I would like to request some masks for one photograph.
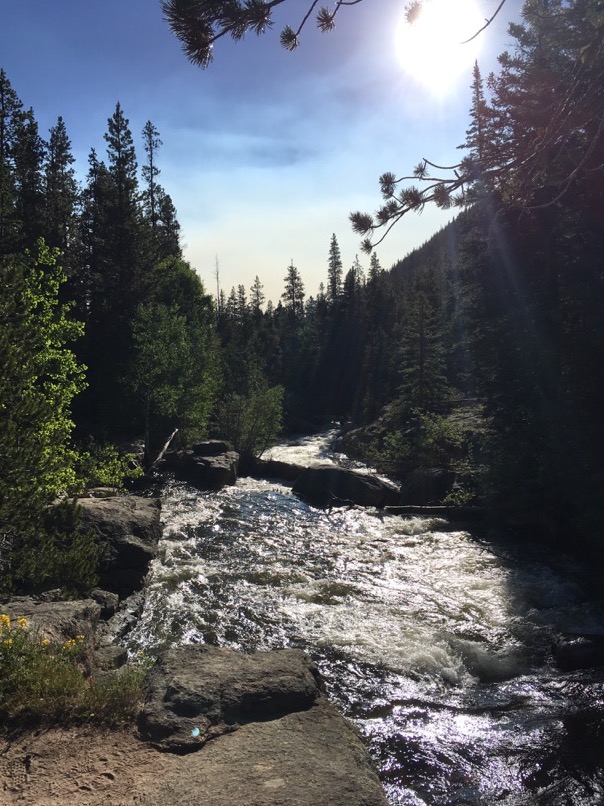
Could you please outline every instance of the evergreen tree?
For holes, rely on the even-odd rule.
[[[107,164],[98,160],[93,150],[90,156],[90,166],[83,196],[82,239],[84,254],[79,303],[86,316],[86,335],[84,361],[89,368],[89,388],[81,399],[79,417],[91,423],[101,433],[133,428],[136,407],[125,383],[133,345],[131,325],[137,306],[143,302],[147,294],[147,278],[152,260],[139,205],[136,156],[128,123],[118,102],[105,134],[107,145]]]
[[[375,251],[371,255],[370,260],[369,277],[369,281],[375,283],[379,280],[378,279],[383,272],[383,270],[380,264],[379,260]]]
[[[487,110],[481,73],[477,62],[474,63],[473,71],[472,94],[470,112],[470,125],[466,132],[466,140],[463,148],[469,151],[479,167],[483,164],[485,157],[485,150],[487,146]]]
[[[441,306],[442,298],[437,292],[433,271],[426,270],[419,273],[415,279],[410,298],[407,303],[405,320],[402,324],[399,356],[401,384],[399,392],[403,408],[407,413],[415,409],[429,411],[447,399],[448,386],[446,373],[444,325]]]
[[[299,271],[293,264],[293,259],[287,269],[287,273],[285,279],[285,289],[282,295],[283,300],[292,320],[295,321],[302,317],[304,310],[304,299],[305,295],[303,283]]]
[[[250,290],[250,305],[252,313],[256,318],[260,313],[265,300],[265,296],[263,292],[263,286],[257,274],[256,276]]]
[[[142,167],[142,175],[146,188],[143,194],[144,210],[154,238],[156,237],[159,214],[158,207],[158,192],[157,181],[160,171],[157,165],[157,152],[162,144],[159,133],[151,121],[147,121],[142,132],[144,147],[148,162]]]
[[[20,232],[19,249],[32,248],[43,233],[43,204],[42,167],[45,150],[45,145],[39,133],[33,110],[30,109],[17,115],[14,144],[12,148],[14,168],[15,198],[15,219]]]
[[[72,154],[71,145],[63,118],[59,117],[56,124],[50,131],[44,166],[44,230],[45,238],[49,246],[60,248],[62,255],[63,269],[70,275],[69,265],[72,261],[69,257],[73,251],[77,242],[77,232],[79,189],[73,166],[75,160]]]
[[[338,300],[342,290],[342,282],[343,266],[339,246],[335,234],[332,234],[329,253],[327,287],[327,297],[332,304]]]
[[[244,285],[239,284],[237,290],[236,315],[239,322],[242,326],[246,323],[248,316],[248,306],[246,293]]]
[[[180,224],[177,218],[177,212],[170,195],[166,193],[162,187],[158,186],[157,191],[159,216],[157,221],[155,242],[157,257],[159,259],[163,259],[167,257],[182,257],[182,251],[180,243]]]
[[[157,180],[160,170],[157,164],[157,153],[162,144],[158,131],[149,120],[143,130],[143,141],[147,160],[142,169],[142,178],[146,185],[142,195],[143,209],[143,215],[151,230],[151,236],[156,259],[160,260],[169,257],[181,257],[180,240],[180,226],[176,217],[176,212],[172,200]]]
[[[20,236],[20,231],[17,223],[16,202],[16,193],[14,169],[14,150],[17,134],[18,124],[22,111],[22,104],[12,87],[4,70],[0,68],[0,256],[12,253],[17,249]]]

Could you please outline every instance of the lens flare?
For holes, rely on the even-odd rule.
[[[425,0],[419,13],[411,24],[403,17],[396,33],[396,49],[398,60],[404,71],[425,88],[435,95],[445,95],[464,74],[468,74],[479,53],[482,37],[478,36],[470,42],[466,41],[484,25],[484,19],[475,0]]]

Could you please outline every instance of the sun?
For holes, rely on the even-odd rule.
[[[470,70],[479,53],[481,37],[462,44],[481,28],[485,21],[476,0],[424,0],[418,15],[411,24],[403,17],[396,34],[396,46],[397,56],[403,70],[419,83],[436,95],[446,94],[461,76]]]

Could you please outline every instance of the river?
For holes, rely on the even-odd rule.
[[[439,519],[385,515],[377,510],[335,509],[329,512],[313,508],[294,497],[289,486],[245,478],[217,493],[202,493],[182,482],[169,481],[162,490],[164,533],[141,617],[126,638],[130,651],[151,653],[182,642],[204,642],[248,651],[288,647],[303,648],[316,662],[326,682],[329,699],[356,723],[379,770],[392,806],[435,804],[589,805],[604,803],[604,673],[600,670],[563,673],[554,667],[551,645],[565,631],[603,631],[604,609],[583,587],[585,571],[579,563],[535,545],[516,543]],[[307,464],[319,457],[343,461],[329,452],[331,433],[273,449],[272,457]]]

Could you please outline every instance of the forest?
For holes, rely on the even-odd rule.
[[[0,70],[0,416],[0,590],[18,590],[92,578],[96,550],[93,543],[58,535],[46,521],[48,503],[92,485],[121,483],[133,470],[127,447],[142,440],[147,467],[176,428],[175,447],[209,436],[227,439],[243,457],[260,455],[281,433],[313,431],[335,421],[343,425],[346,450],[399,480],[421,466],[454,469],[461,481],[444,504],[478,503],[507,528],[604,560],[604,328],[604,10],[597,0],[541,3],[528,0],[520,22],[510,26],[515,48],[500,57],[498,73],[484,77],[475,64],[463,157],[449,177],[434,176],[424,160],[407,182],[385,173],[380,182],[384,202],[375,217],[353,212],[351,219],[369,257],[345,268],[335,232],[325,249],[325,282],[310,294],[294,261],[284,266],[282,298],[267,301],[260,277],[212,297],[183,255],[176,206],[160,182],[162,139],[150,120],[140,135],[144,153],[137,155],[127,115],[118,102],[107,123],[105,155],[90,151],[85,181],[78,181],[69,133],[62,119],[43,137],[33,114]],[[382,232],[430,202],[451,211],[452,223],[393,267],[382,267],[372,249]]]

